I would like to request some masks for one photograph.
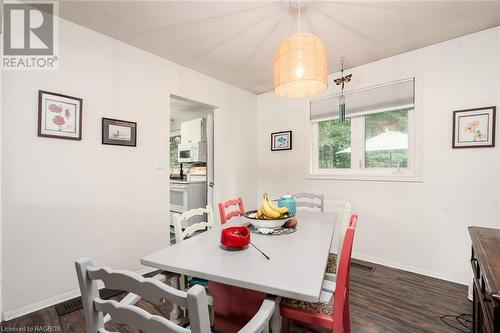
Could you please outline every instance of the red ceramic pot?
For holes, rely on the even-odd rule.
[[[221,244],[227,247],[234,248],[241,248],[247,246],[250,242],[250,233],[249,229],[245,226],[235,226],[231,227],[227,227],[221,231]]]

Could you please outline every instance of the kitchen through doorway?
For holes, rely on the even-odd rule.
[[[214,188],[214,111],[216,107],[174,95],[170,95],[170,216],[170,222],[174,214],[180,214],[192,209],[204,207],[208,204],[213,206]],[[201,216],[192,218],[183,224],[183,228],[201,221],[205,218]],[[171,223],[171,232],[174,229]]]

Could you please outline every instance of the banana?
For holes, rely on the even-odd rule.
[[[273,210],[277,212],[281,215],[282,215],[288,212],[288,208],[286,207],[279,207],[270,200],[267,194],[265,194],[265,199],[269,204],[269,205]]]
[[[268,194],[264,192],[262,204],[256,213],[256,218],[259,219],[276,219],[280,217],[288,212],[288,208],[286,207],[279,207],[270,200]]]
[[[281,214],[278,212],[272,209],[267,200],[264,200],[262,203],[262,211],[265,216],[274,219],[279,218]]]

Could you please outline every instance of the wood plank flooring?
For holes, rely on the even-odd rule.
[[[467,288],[461,285],[356,260],[356,262],[372,265],[376,268],[372,273],[358,269],[351,269],[351,311],[352,333],[455,333],[460,331],[447,326],[440,320],[440,316],[449,314],[456,315],[472,312],[472,303],[467,300]],[[49,307],[34,313],[2,323],[0,332],[29,332],[31,327],[33,333],[82,333],[86,332],[82,310],[59,317],[53,307]],[[138,304],[151,313],[167,316],[171,307],[167,304],[161,307],[156,307],[142,301]],[[106,328],[111,331],[132,332],[139,332],[123,325],[111,324]],[[306,332],[307,330],[295,325],[292,332]]]

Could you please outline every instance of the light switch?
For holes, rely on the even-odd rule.
[[[165,169],[165,167],[164,163],[163,163],[159,161],[158,161],[156,165],[156,169]]]

